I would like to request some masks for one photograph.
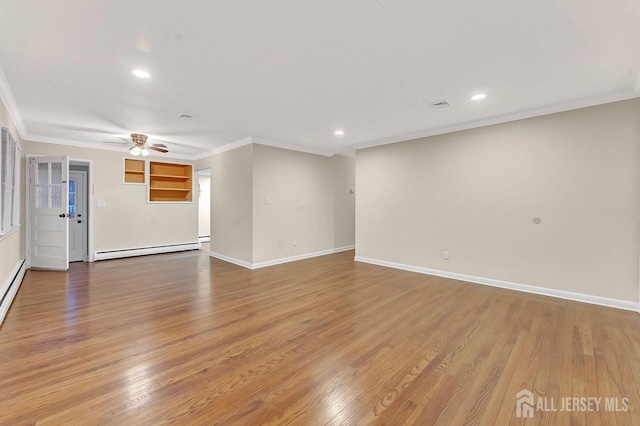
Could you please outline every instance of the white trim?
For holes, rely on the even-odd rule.
[[[256,137],[251,137],[253,143],[278,148],[301,152],[306,153],[323,156],[330,157],[336,154],[334,152],[319,150],[312,148],[297,146],[270,140],[264,138]]]
[[[10,230],[3,234],[0,234],[0,241],[2,241],[19,230],[21,228],[21,224],[20,223],[11,228]]]
[[[231,150],[253,143],[252,138],[250,137],[246,137],[244,138],[224,145],[204,152],[193,156],[192,159],[197,160],[203,159],[217,154]]]
[[[304,254],[283,258],[260,262],[252,264],[254,270],[255,269],[296,261],[316,257],[322,256],[355,249],[355,245],[351,246],[347,246],[315,252]]]
[[[309,253],[283,258],[260,262],[256,263],[252,263],[237,259],[214,252],[210,252],[210,256],[218,259],[250,269],[257,269],[300,260],[332,254],[355,249],[355,245],[342,247]]]
[[[6,281],[2,286],[0,293],[0,300],[3,296],[5,297],[0,308],[0,325],[1,325],[16,295],[18,290],[22,283],[26,270],[26,259],[22,259],[18,265],[13,269]]]
[[[574,101],[561,103],[527,110],[474,121],[436,128],[408,134],[404,134],[354,145],[353,149],[357,150],[395,143],[407,141],[482,127],[514,121],[573,110],[620,101],[628,100],[633,98],[640,97],[639,93],[629,90],[616,92]]]
[[[249,262],[237,259],[217,253],[213,252],[210,252],[209,255],[214,258],[230,263],[238,265],[244,267],[244,268],[253,269],[252,264]]]
[[[96,251],[94,257],[96,261],[103,260],[125,258],[146,255],[167,253],[193,250],[197,250],[201,249],[201,244],[196,242],[197,243],[190,243],[170,245],[123,249],[104,251]]]
[[[23,139],[28,141],[69,146],[92,149],[120,152],[125,155],[128,154],[128,147],[113,145],[102,144],[93,142],[86,142],[67,139],[36,135],[27,134]],[[151,158],[168,159],[174,158],[184,160],[194,160],[194,155],[168,153],[166,157],[153,154],[143,158],[147,159]]]
[[[354,260],[360,262],[418,273],[442,277],[517,291],[558,298],[626,310],[640,312],[640,303],[585,294],[528,285],[504,281],[433,269],[364,257],[360,256],[355,256]]]
[[[205,242],[210,242],[211,239],[210,236],[202,236],[204,237],[199,237],[199,241],[200,243]]]
[[[0,100],[2,100],[6,107],[15,127],[18,131],[22,140],[25,140],[28,134],[21,115],[17,106],[17,104],[11,90],[3,70],[0,65]]]
[[[93,166],[93,160],[70,158],[69,161],[69,166],[74,165],[87,166],[89,171],[87,178],[88,179],[87,186],[87,195],[88,193],[87,204],[88,227],[87,256],[84,261],[94,262],[94,234],[93,230],[94,224],[94,184],[93,175],[94,171]]]

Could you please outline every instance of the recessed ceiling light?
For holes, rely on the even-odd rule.
[[[333,133],[337,136],[342,136],[344,135],[344,131],[339,129],[340,130],[337,130]]]
[[[487,94],[483,93],[480,93],[473,95],[471,98],[472,101],[479,101],[485,99],[487,96]]]
[[[150,74],[146,71],[138,69],[132,71],[132,73],[136,76],[140,78],[146,79],[150,78]]]

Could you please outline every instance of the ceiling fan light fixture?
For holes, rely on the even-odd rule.
[[[142,150],[137,145],[130,150],[131,154],[135,156],[139,156],[142,152]]]
[[[141,153],[142,156],[148,156],[150,153],[148,149],[146,148],[142,148]]]

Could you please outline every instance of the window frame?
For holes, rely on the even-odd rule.
[[[22,150],[19,144],[13,137],[8,129],[0,126],[0,241],[12,234],[20,228],[20,195],[21,180],[20,170],[22,155]],[[8,224],[5,223],[5,191],[11,191],[8,199],[9,207]],[[8,161],[9,157],[2,155],[2,147],[6,145],[6,153],[13,156],[13,162]],[[1,181],[7,167],[10,174],[8,179],[8,183]]]

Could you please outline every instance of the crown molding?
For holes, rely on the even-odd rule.
[[[355,145],[353,149],[358,150],[390,144],[434,136],[461,131],[530,118],[568,111],[583,108],[631,99],[640,97],[640,90],[636,90],[630,89],[582,99],[527,110],[464,123],[456,124],[448,126],[376,140]]]
[[[292,145],[271,140],[259,137],[251,137],[254,143],[267,146],[295,151],[328,157],[332,157],[336,153],[331,151],[319,150],[313,148],[303,147],[296,145]]]
[[[102,145],[90,142],[86,142],[66,139],[49,137],[45,136],[31,135],[27,134],[27,137],[23,140],[30,142],[35,142],[60,145],[99,150],[120,152],[126,155],[127,151],[116,146]],[[172,158],[186,160],[195,160],[193,155],[176,154],[170,153],[165,157],[154,156],[161,158]]]
[[[172,158],[194,161],[244,146],[252,143],[328,157],[338,154],[354,158],[357,150],[461,131],[530,118],[588,107],[640,97],[640,72],[633,85],[628,89],[592,97],[527,110],[463,123],[394,136],[387,138],[369,141],[354,145],[352,150],[339,153],[284,143],[260,137],[250,136],[198,154],[171,154]],[[22,118],[3,70],[0,65],[0,100],[4,103],[15,126],[22,140],[102,150],[123,152],[120,148],[99,145],[94,143],[74,140],[29,134]]]
[[[25,140],[27,135],[27,131],[9,85],[1,65],[0,66],[0,99],[4,103],[13,122],[22,140]]]
[[[246,137],[236,141],[226,144],[220,147],[215,148],[196,155],[192,156],[192,159],[197,160],[203,159],[217,154],[231,150],[253,143],[252,138],[250,137]]]

